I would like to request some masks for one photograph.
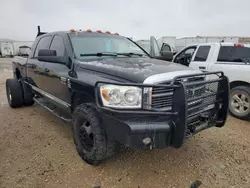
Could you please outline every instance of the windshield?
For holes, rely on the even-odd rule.
[[[70,36],[76,58],[82,59],[83,58],[91,58],[97,54],[104,53],[109,54],[107,53],[112,53],[110,56],[114,57],[115,56],[111,55],[116,53],[119,55],[127,53],[132,54],[147,55],[146,53],[141,50],[138,46],[126,38],[121,37],[99,36],[95,36],[97,35],[93,36]],[[132,56],[135,57],[141,57],[139,56]]]
[[[150,41],[149,40],[145,40],[143,41],[136,41],[136,43],[140,46],[146,51],[149,53],[150,53]]]

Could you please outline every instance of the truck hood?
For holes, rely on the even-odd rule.
[[[156,82],[155,76],[158,75],[164,80],[172,79],[174,77],[178,75],[190,74],[197,73],[197,71],[191,69],[191,68],[178,64],[171,62],[164,61],[150,58],[106,58],[108,59],[103,59],[95,61],[80,61],[80,66],[81,68],[105,74],[114,76],[134,82],[141,83],[145,81],[148,83]],[[171,74],[163,74],[165,73],[173,73]]]

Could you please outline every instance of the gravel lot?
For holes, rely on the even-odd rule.
[[[144,188],[165,187],[188,188],[196,179],[202,182],[201,188],[206,187],[217,187],[221,188],[236,187],[249,187],[250,183],[250,123],[229,117],[225,128],[212,128],[197,135],[188,140],[181,149],[175,149],[169,148],[161,150],[144,151],[138,150],[124,149],[112,159],[97,167],[93,167],[86,164],[81,160],[76,151],[73,143],[70,126],[58,119],[41,107],[37,105],[18,109],[12,109],[8,107],[5,93],[5,80],[12,76],[11,67],[11,59],[0,59],[0,187],[6,187],[10,188],[19,187],[79,187],[90,188],[99,186],[103,188],[120,187]]]

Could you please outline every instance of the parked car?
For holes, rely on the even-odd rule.
[[[198,70],[192,70],[185,66],[160,60],[165,58],[154,52],[156,56],[152,57],[129,38],[108,32],[103,33],[99,30],[94,33],[90,30],[78,32],[74,30],[48,33],[38,31],[37,37],[32,47],[28,58],[20,57],[15,57],[13,61],[14,78],[6,79],[6,89],[9,105],[13,108],[31,105],[36,102],[63,120],[71,123],[73,128],[73,136],[77,151],[84,161],[91,165],[95,165],[112,156],[116,152],[117,143],[121,143],[131,147],[152,149],[169,147],[180,148],[186,139],[207,128],[224,126],[227,117],[228,105],[228,79],[222,72],[204,73]],[[216,75],[215,79],[205,80],[208,75]],[[157,43],[155,39],[151,36],[151,43]],[[214,88],[209,90],[208,85]],[[156,46],[152,44],[153,51]]]
[[[249,76],[250,68],[250,44],[221,43],[202,43],[204,44],[191,45],[183,49],[177,53],[173,60],[173,62],[181,64],[189,67],[195,69],[199,69],[203,71],[223,71],[225,75],[229,78],[230,86],[230,100],[229,105],[231,114],[241,119],[250,119],[250,74]]]

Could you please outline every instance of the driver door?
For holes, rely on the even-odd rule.
[[[172,61],[173,57],[173,53],[170,51],[164,52],[164,54],[161,54],[159,46],[157,40],[156,41],[155,37],[151,36],[150,39],[150,56],[160,60],[171,61]]]
[[[197,48],[197,46],[190,46],[186,48],[185,48],[176,54],[174,58],[173,62],[187,66],[189,66],[190,63]]]
[[[154,36],[151,36],[150,39],[150,56],[152,57],[156,57],[154,58],[160,57],[160,49],[157,41]]]

